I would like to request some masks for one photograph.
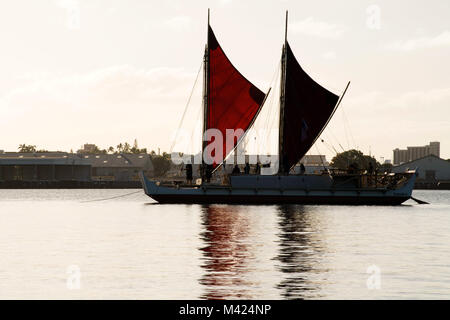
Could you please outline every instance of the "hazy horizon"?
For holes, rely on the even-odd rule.
[[[35,2],[21,0],[0,4],[0,36],[2,40],[2,58],[0,62],[0,150],[17,151],[19,144],[37,145],[38,149],[76,151],[85,143],[93,143],[102,148],[137,139],[142,149],[169,151],[171,143],[169,139],[177,128],[203,57],[206,34],[206,8],[211,7],[211,24],[219,41],[229,58],[241,73],[265,92],[279,63],[284,35],[284,10],[289,10],[289,42],[302,67],[317,81],[335,93],[341,93],[348,80],[353,83],[323,137],[327,143],[338,149],[358,148],[379,158],[392,159],[392,149],[425,145],[432,141],[441,142],[441,158],[450,159],[450,65],[450,22],[448,18],[450,4],[443,0],[426,3],[418,1],[348,1],[344,4],[330,1],[244,1],[226,0],[183,2],[80,0],[50,0]],[[323,153],[330,160],[333,155],[332,149],[320,142],[310,150],[312,154]]]

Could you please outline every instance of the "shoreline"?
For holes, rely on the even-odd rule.
[[[0,184],[0,189],[131,189],[142,188],[142,185],[140,181],[2,181]]]

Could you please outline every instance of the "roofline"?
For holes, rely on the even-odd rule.
[[[433,154],[429,154],[429,155],[424,156],[420,158],[406,162],[396,165],[393,166],[393,168],[405,165],[406,164],[412,163],[416,161],[424,159],[430,157],[434,157],[438,159],[443,161],[448,162],[448,161]]]

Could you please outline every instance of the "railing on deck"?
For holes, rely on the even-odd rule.
[[[357,188],[390,189],[396,189],[402,186],[408,180],[412,173],[411,172],[399,173],[386,173],[388,172],[380,173],[378,172],[368,173],[367,170],[355,170],[333,169],[329,169],[330,174],[335,181],[334,187],[342,186],[352,184]]]

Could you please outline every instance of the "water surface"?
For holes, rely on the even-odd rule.
[[[35,299],[253,299],[432,299],[450,299],[450,191],[413,191],[416,198],[429,201],[431,205],[417,205],[410,200],[401,206],[391,207],[363,206],[315,206],[159,205],[137,190],[0,190],[0,299],[26,298]],[[81,281],[71,282],[76,275]],[[81,284],[77,290],[73,283]]]

